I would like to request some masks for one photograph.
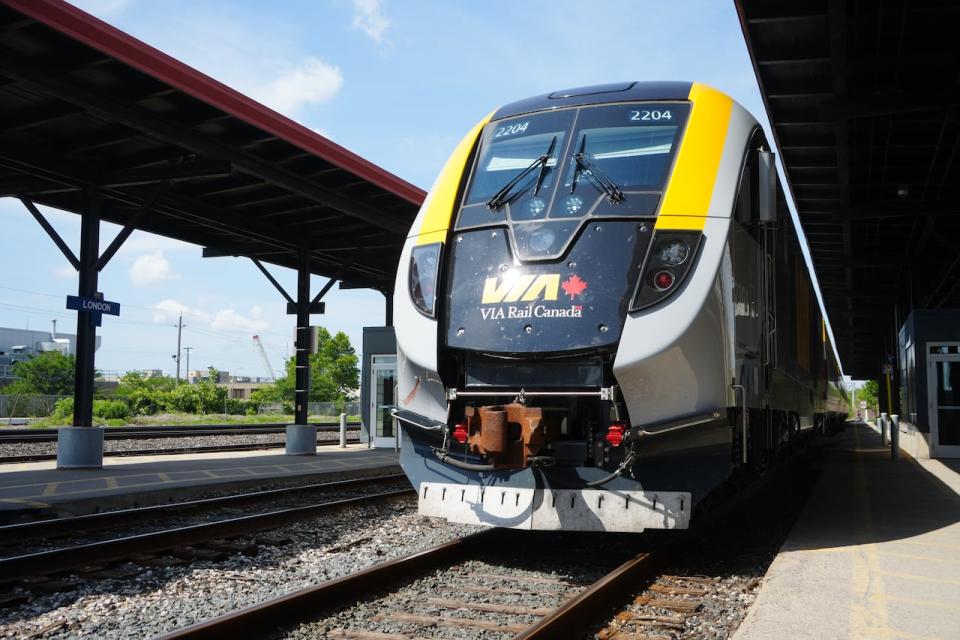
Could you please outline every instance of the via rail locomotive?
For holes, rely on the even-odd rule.
[[[396,416],[402,431],[401,465],[419,493],[419,513],[458,522],[527,529],[617,531],[687,527],[695,506],[740,467],[758,472],[803,435],[829,430],[847,415],[839,370],[766,139],[756,120],[729,96],[697,82],[630,82],[559,91],[506,105],[476,125],[454,151],[423,204],[403,249],[393,300],[399,361]]]

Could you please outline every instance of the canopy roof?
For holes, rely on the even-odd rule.
[[[205,255],[246,255],[296,269],[300,251],[309,251],[312,272],[341,279],[345,286],[391,287],[404,237],[425,195],[423,191],[287,118],[99,20],[59,0],[0,0],[0,196],[17,196],[71,212],[82,212],[86,187],[96,185],[102,190],[102,219],[122,225],[132,221],[138,229],[205,246]],[[137,216],[146,202],[150,211]]]
[[[960,122],[960,53],[955,29],[960,22],[960,4],[953,0],[888,0],[884,2],[829,0],[736,0],[736,5],[771,124],[808,242],[845,371],[856,378],[875,378],[885,355],[896,353],[895,333],[912,309],[960,307]]]

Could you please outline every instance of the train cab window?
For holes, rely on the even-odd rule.
[[[580,217],[584,215],[654,215],[678,145],[679,134],[689,108],[685,103],[619,104],[583,108],[571,140],[571,148],[563,186],[550,217]],[[623,193],[622,199],[612,197],[606,185],[613,185]]]
[[[535,220],[545,218],[549,201],[556,181],[555,176],[559,160],[564,152],[568,132],[576,115],[575,109],[528,115],[490,123],[484,131],[480,145],[480,155],[476,162],[458,222],[459,228],[504,222],[507,217],[517,220]]]
[[[560,221],[595,217],[652,216],[656,213],[690,108],[689,102],[668,103],[627,103],[608,105],[594,105],[529,114],[489,123],[482,134],[479,148],[456,225],[458,229],[508,223],[512,226],[534,223],[550,225],[558,230],[565,228]]]

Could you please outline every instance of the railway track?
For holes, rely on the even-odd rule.
[[[78,534],[89,537],[90,532],[101,531],[114,527],[127,531],[138,523],[169,520],[186,514],[199,512],[205,520],[217,511],[254,503],[267,503],[272,507],[267,511],[181,525],[164,527],[132,535],[121,535],[100,540],[76,542],[42,550],[0,558],[0,585],[8,586],[27,582],[28,587],[50,579],[45,577],[76,572],[94,577],[109,571],[109,564],[129,559],[154,561],[146,554],[161,554],[172,551],[191,558],[212,559],[217,553],[250,552],[251,542],[231,542],[239,537],[246,537],[341,509],[402,497],[411,493],[402,474],[391,474],[196,500],[185,502],[15,524],[0,527],[0,544],[8,545],[28,540],[44,540]],[[363,495],[317,501],[316,493],[343,493],[378,485],[391,485],[381,490]],[[293,498],[309,499],[306,504],[276,509],[276,501]]]
[[[195,425],[106,427],[105,432],[105,440],[148,439],[166,437],[186,437],[232,435],[275,434],[285,433],[286,423],[263,423],[248,426],[238,425]],[[0,429],[0,443],[53,442],[57,440],[57,428],[44,428],[42,429]],[[339,430],[339,423],[327,422],[323,423],[314,423],[320,432],[335,432]],[[355,429],[360,427],[360,422],[349,422],[346,427]]]
[[[105,457],[128,457],[162,455],[181,455],[203,453],[266,450],[285,447],[284,442],[266,442],[264,443],[244,443],[225,445],[190,447],[162,448],[131,450],[103,451]],[[11,456],[0,456],[0,464],[14,464],[30,462],[57,460],[57,454],[30,454]],[[340,444],[338,440],[318,441],[318,446],[331,446]],[[357,444],[361,442],[359,438],[347,438],[346,444]]]
[[[183,439],[186,443],[190,438],[209,437],[236,437],[284,434],[286,424],[274,423],[248,426],[226,425],[201,425],[146,427],[118,427],[105,429],[105,440],[110,441],[136,441],[154,439]],[[39,444],[57,442],[57,429],[17,429],[13,430],[0,430],[0,448],[5,444],[12,446],[22,445],[21,450],[26,448],[28,452],[12,455],[0,456],[0,465],[56,460],[56,452],[35,450]],[[241,442],[194,446],[171,446],[136,449],[107,449],[103,455],[119,457],[263,450],[284,447],[283,442]],[[329,439],[323,438],[317,442],[322,446],[337,443],[336,435],[339,431],[339,424],[323,423],[317,425],[319,433],[328,434]],[[359,423],[348,423],[348,444],[360,443],[358,433]]]
[[[690,558],[713,553],[723,545],[731,545],[731,554],[756,525],[755,514],[780,513],[781,522],[792,522],[806,495],[783,468],[763,482],[745,488],[710,511],[693,530],[655,533],[632,537],[606,534],[600,545],[596,534],[554,534],[493,529],[456,540],[163,635],[164,640],[202,640],[239,637],[325,637],[358,640],[403,640],[426,637],[511,637],[528,640],[592,637],[613,640],[673,638],[688,629],[688,622],[717,590],[720,579],[688,574],[678,575],[675,568],[690,566]],[[615,559],[615,568],[594,578],[590,575]],[[546,569],[530,572],[529,563],[537,556]],[[788,490],[793,492],[788,499],[778,497]],[[810,476],[801,485],[813,484]]]

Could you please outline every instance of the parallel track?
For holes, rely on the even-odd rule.
[[[64,572],[90,564],[117,561],[141,554],[153,553],[218,539],[229,538],[271,529],[311,518],[330,511],[352,506],[391,499],[409,494],[413,489],[405,488],[351,498],[324,502],[178,527],[96,542],[75,545],[0,559],[0,584],[9,584],[28,578]],[[186,511],[209,510],[314,491],[336,491],[367,485],[403,481],[403,474],[393,474],[205,499],[186,502],[4,526],[0,528],[0,539],[7,541],[14,539],[39,539],[58,533],[102,529],[122,523],[124,527],[135,521],[167,516]]]
[[[283,442],[267,442],[263,443],[245,443],[226,445],[131,450],[111,451],[104,451],[104,457],[128,457],[166,455],[183,455],[201,453],[265,450],[281,448],[285,446]],[[30,462],[57,460],[57,454],[28,454],[17,456],[0,456],[0,464],[14,464]],[[338,440],[318,441],[318,446],[332,446],[340,444]],[[358,438],[348,438],[345,444],[357,444],[361,442]]]
[[[287,423],[262,423],[246,425],[229,424],[219,425],[213,424],[199,425],[106,427],[104,432],[106,440],[147,439],[163,437],[180,437],[267,434],[284,433]],[[57,428],[44,428],[42,429],[0,429],[0,443],[52,442],[57,440]],[[324,423],[312,423],[322,432],[339,430],[339,423],[326,422]],[[347,428],[359,428],[360,422],[349,422]]]

